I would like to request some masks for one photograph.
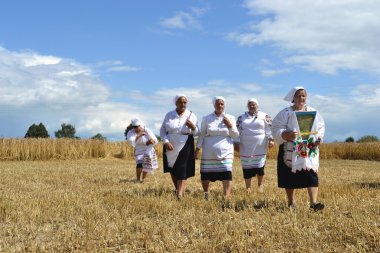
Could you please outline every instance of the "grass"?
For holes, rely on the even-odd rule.
[[[196,176],[188,181],[188,189],[183,200],[179,201],[174,197],[170,176],[159,169],[142,184],[134,182],[135,165],[133,160],[109,158],[102,159],[61,160],[43,161],[4,161],[0,163],[0,252],[191,252],[380,252],[380,178],[379,161],[321,160],[320,177],[320,199],[326,203],[326,208],[321,212],[309,211],[306,189],[296,191],[298,209],[294,211],[288,210],[284,191],[277,188],[276,161],[269,160],[266,167],[265,192],[261,194],[254,192],[248,195],[245,191],[239,160],[235,160],[233,176],[233,194],[231,201],[233,208],[223,209],[222,187],[220,182],[212,183],[211,198],[207,203],[203,198],[198,167]]]

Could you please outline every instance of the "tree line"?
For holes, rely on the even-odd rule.
[[[43,123],[39,123],[41,124],[32,124],[28,129],[24,137],[27,138],[50,138],[50,135],[49,135],[47,130]],[[80,137],[76,136],[76,131],[75,126],[74,126],[70,124],[62,123],[61,128],[54,132],[55,137],[58,138],[67,138],[80,139]],[[91,137],[91,139],[97,139],[106,141],[106,137],[99,133],[97,133],[97,134]]]
[[[377,136],[371,135],[366,135],[360,138],[356,141],[358,143],[363,143],[374,142],[378,142],[379,140]],[[350,143],[351,143],[355,142],[355,139],[351,136],[347,138],[346,138],[345,142]]]
[[[37,124],[32,124],[28,129],[24,137],[27,138],[50,138],[47,130],[43,123]],[[75,126],[70,124],[62,123],[61,128],[54,132],[55,138],[71,138],[80,139],[80,137],[76,136],[76,131]],[[345,142],[350,143],[356,142],[359,143],[378,142],[379,140],[377,136],[371,135],[366,135],[356,140],[351,136],[346,138]],[[101,134],[102,133],[98,133],[91,137],[91,139],[97,139],[106,141],[108,139]],[[129,130],[134,129],[130,123],[124,131],[124,136],[126,137]]]

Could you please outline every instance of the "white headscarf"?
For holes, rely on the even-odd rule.
[[[136,117],[131,120],[131,125],[134,127],[142,125],[141,120],[138,118]]]
[[[247,102],[247,106],[250,102],[254,102],[258,107],[259,105],[258,100],[255,98],[250,98]]]
[[[174,99],[174,103],[176,106],[176,103],[180,97],[185,97],[187,100],[187,96],[184,94],[177,94]]]
[[[213,96],[212,103],[215,107],[215,104],[218,99],[219,100],[223,100],[225,103],[225,98],[222,96],[215,96],[214,98]]]
[[[298,87],[293,87],[284,98],[284,100],[292,103],[294,99],[294,96],[297,91],[302,89],[305,90],[305,88],[301,86],[296,86]]]

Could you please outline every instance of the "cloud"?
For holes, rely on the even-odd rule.
[[[165,28],[168,29],[176,29],[185,30],[198,29],[202,29],[202,26],[199,20],[200,17],[207,11],[205,8],[201,8],[191,7],[189,12],[180,11],[176,12],[174,16],[167,18],[165,18],[160,21],[160,25]]]
[[[259,72],[262,73],[260,74],[266,77],[270,77],[278,75],[285,73],[290,72],[290,69],[263,69]]]
[[[359,104],[364,105],[371,107],[376,107],[380,106],[380,84],[376,85],[367,85],[363,84],[358,86],[353,90],[351,92],[354,101]]]
[[[137,116],[150,128],[157,134],[166,113],[174,108],[173,99],[176,94],[183,93],[189,97],[189,107],[198,117],[200,123],[202,117],[212,112],[211,98],[217,94],[226,97],[226,112],[236,117],[246,111],[246,102],[248,98],[255,97],[259,100],[260,109],[273,117],[289,104],[282,100],[288,89],[282,86],[255,82],[239,83],[231,82],[221,79],[217,79],[191,87],[182,87],[166,89],[159,89],[148,92],[136,89],[122,95],[123,102],[116,102],[109,87],[94,74],[92,69],[73,60],[52,56],[47,57],[35,52],[13,52],[0,48],[0,122],[0,137],[23,137],[30,125],[42,122],[47,128],[51,136],[60,128],[61,123],[70,123],[76,127],[78,135],[85,139],[101,132],[109,140],[123,140],[125,129],[132,117]],[[326,141],[341,140],[353,135],[355,139],[367,134],[379,135],[378,125],[380,121],[380,116],[378,112],[380,97],[380,85],[363,84],[351,88],[352,92],[347,94],[321,94],[315,91],[309,93],[308,103],[319,110],[325,119],[327,127]],[[32,66],[25,63],[31,58],[38,59]]]
[[[59,128],[61,123],[70,123],[75,125],[79,133],[86,135],[98,132],[115,134],[119,131],[122,135],[124,127],[128,120],[128,115],[125,111],[132,111],[136,108],[126,103],[111,103],[111,92],[108,86],[96,76],[90,68],[70,59],[66,59],[54,56],[47,56],[33,51],[13,52],[0,47],[0,121],[7,122],[0,127],[0,136],[22,137],[31,124],[41,122],[45,124],[52,135]]]
[[[107,69],[110,72],[134,72],[141,71],[141,68],[129,66],[113,66],[115,67],[111,67]]]
[[[124,61],[117,60],[113,60],[115,61],[105,61],[99,62],[93,67],[98,68],[104,69],[108,72],[134,72],[141,71],[142,69],[137,67],[125,65],[123,62]]]
[[[338,70],[356,70],[380,74],[380,63],[378,59],[380,55],[380,2],[374,1],[368,1],[364,2],[359,0],[341,1],[316,1],[312,2],[293,0],[286,1],[276,0],[272,1],[258,0],[248,0],[244,2],[244,6],[252,17],[252,23],[248,24],[249,28],[244,31],[235,31],[228,34],[227,38],[234,41],[243,46],[249,46],[267,44],[274,46],[281,51],[281,56],[285,63],[297,65],[310,70],[334,75]]]

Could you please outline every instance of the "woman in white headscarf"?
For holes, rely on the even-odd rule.
[[[303,188],[307,188],[310,202],[310,208],[315,211],[324,209],[324,204],[317,201],[319,184],[318,179],[319,157],[319,151],[318,146],[323,138],[325,130],[325,125],[322,116],[313,108],[306,105],[307,93],[303,87],[293,87],[285,97],[284,100],[290,102],[292,105],[280,111],[273,120],[272,127],[272,133],[277,143],[280,144],[279,149],[277,170],[278,178],[278,186],[285,189],[288,201],[288,207],[295,208],[294,189]],[[304,133],[300,131],[300,127],[297,118],[297,112],[308,112],[312,115],[315,115],[315,119],[309,132]]]
[[[127,140],[134,148],[134,153],[136,164],[136,176],[137,182],[142,182],[146,177],[148,172],[154,173],[152,172],[158,168],[157,158],[155,150],[153,146],[158,143],[157,138],[150,129],[146,128],[138,118],[132,118],[131,123],[133,129],[129,130],[127,134]]]
[[[198,131],[197,124],[197,118],[195,114],[187,109],[187,104],[188,100],[185,94],[179,94],[174,97],[174,102],[176,109],[167,113],[160,129],[160,135],[164,144],[163,153],[164,173],[169,172],[176,190],[176,194],[178,198],[181,198],[185,190],[187,179],[195,175],[194,144],[194,135],[197,135]]]
[[[195,154],[197,159],[200,149],[202,149],[201,166],[200,164],[202,185],[206,201],[209,197],[210,185],[210,181],[214,182],[218,180],[223,182],[223,192],[225,197],[229,197],[231,192],[232,184],[232,169],[234,153],[233,139],[238,137],[239,133],[234,123],[236,122],[233,116],[225,113],[225,99],[220,96],[215,96],[212,101],[214,108],[214,112],[202,118],[201,129],[196,148]]]
[[[257,98],[252,98],[248,100],[247,105],[248,111],[238,117],[236,125],[239,131],[239,141],[236,146],[239,150],[241,163],[247,191],[251,192],[251,179],[257,175],[258,191],[263,193],[263,185],[264,169],[266,161],[267,147],[271,148],[274,144],[274,140],[272,136],[271,129],[272,120],[270,116],[264,112],[259,111],[259,104]]]

